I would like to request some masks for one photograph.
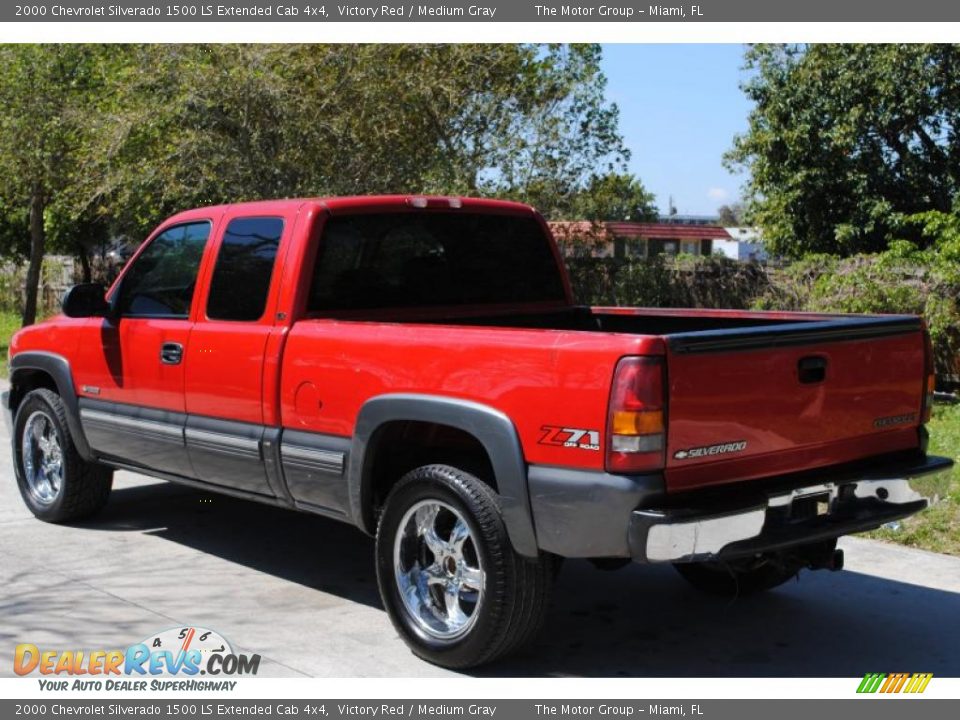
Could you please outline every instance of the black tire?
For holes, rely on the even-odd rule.
[[[491,487],[473,475],[448,465],[428,465],[409,472],[394,487],[387,498],[379,523],[376,542],[377,577],[383,603],[397,631],[416,655],[434,664],[455,669],[474,667],[502,657],[518,649],[533,639],[544,621],[557,564],[552,555],[529,558],[517,554],[510,543],[500,510],[499,499]],[[417,620],[402,597],[395,569],[395,549],[419,542],[407,538],[398,545],[398,532],[416,522],[416,516],[410,516],[419,506],[445,505],[451,518],[464,520],[471,533],[465,552],[471,551],[483,572],[483,590],[477,594],[477,604],[472,607],[471,624],[462,634],[451,638],[439,638]],[[424,556],[438,566],[442,561],[428,550]]]
[[[106,504],[112,485],[113,469],[85,461],[77,451],[67,425],[65,408],[59,395],[47,388],[30,391],[19,405],[14,423],[13,442],[15,474],[21,495],[26,505],[36,517],[47,522],[56,523],[82,519],[95,514]],[[29,482],[24,457],[24,433],[29,421],[40,413],[49,423],[50,437],[54,437],[59,445],[61,479],[57,490],[50,489],[49,495],[43,495]]]
[[[727,563],[713,562],[680,563],[673,565],[678,573],[695,588],[708,594],[729,598],[752,595],[772,589],[784,583],[797,575],[802,566],[792,562],[784,562],[777,558],[762,557],[733,561]]]

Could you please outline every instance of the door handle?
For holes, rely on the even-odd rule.
[[[162,344],[160,354],[160,359],[163,364],[173,365],[177,365],[181,363],[183,356],[183,348],[182,344],[174,342],[167,342]]]
[[[798,366],[798,377],[801,384],[812,384],[824,381],[826,375],[827,361],[826,357],[816,356],[810,356],[799,359]]]

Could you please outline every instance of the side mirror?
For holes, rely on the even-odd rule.
[[[72,286],[65,294],[62,301],[62,310],[65,315],[72,318],[105,317],[111,315],[111,307],[105,298],[106,288],[98,283],[85,283]]]

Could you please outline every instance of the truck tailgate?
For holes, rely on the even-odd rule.
[[[846,318],[741,329],[681,333],[667,336],[668,417],[666,482],[670,492],[805,470],[917,447],[925,371],[925,355],[922,325],[916,317]]]

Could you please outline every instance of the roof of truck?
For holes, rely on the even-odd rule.
[[[451,196],[408,195],[367,195],[357,196],[277,199],[224,204],[192,209],[179,213],[169,220],[173,220],[213,211],[246,210],[263,213],[276,212],[286,212],[300,207],[306,203],[315,203],[334,214],[343,211],[382,211],[430,208],[442,209],[447,208],[451,209],[464,208],[473,210],[521,213],[525,214],[535,212],[531,206],[516,202],[492,199]]]

